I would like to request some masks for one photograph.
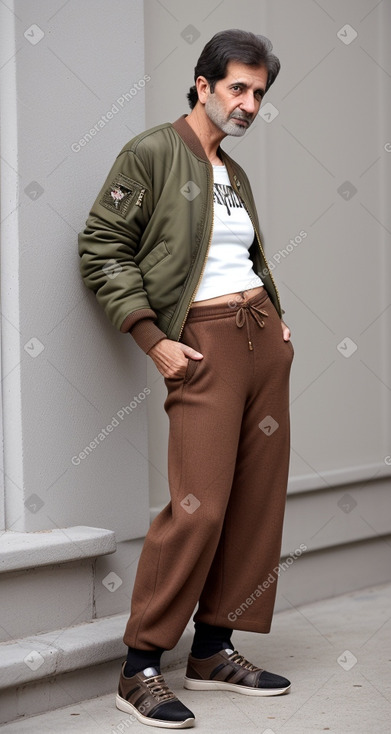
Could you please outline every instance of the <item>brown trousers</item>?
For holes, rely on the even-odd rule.
[[[280,319],[266,292],[262,292],[245,302],[199,306],[190,309],[181,340],[205,355],[201,361],[190,360],[184,379],[165,379],[168,392],[165,407],[170,421],[168,468],[171,501],[151,524],[140,558],[132,598],[131,613],[124,636],[125,645],[146,650],[158,647],[170,650],[177,643],[198,602],[195,620],[228,628],[267,633],[270,629],[275,599],[288,473],[290,446],[289,410],[289,376],[293,353],[292,343],[283,341]]]

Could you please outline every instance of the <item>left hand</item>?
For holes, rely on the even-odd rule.
[[[281,318],[281,322],[283,337],[284,341],[289,341],[291,336],[291,333],[289,327],[285,324],[283,320]]]

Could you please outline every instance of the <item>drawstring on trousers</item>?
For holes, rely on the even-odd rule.
[[[249,303],[245,303],[239,307],[236,316],[236,325],[241,329],[246,322],[247,335],[249,350],[253,351],[253,345],[251,340],[250,325],[250,314],[261,329],[264,327],[265,323],[262,317],[267,317],[269,313]]]

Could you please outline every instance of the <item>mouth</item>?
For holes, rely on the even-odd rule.
[[[231,119],[242,126],[246,126],[247,128],[250,124],[250,122],[248,119],[240,117],[232,116]]]

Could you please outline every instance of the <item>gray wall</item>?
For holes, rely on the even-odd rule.
[[[132,3],[85,0],[81,3],[44,0],[29,2],[19,0],[2,7],[4,39],[2,45],[2,239],[3,391],[6,483],[5,504],[7,530],[34,531],[73,525],[87,525],[114,529],[118,540],[141,537],[149,523],[145,357],[129,337],[116,333],[81,280],[76,238],[117,154],[127,140],[144,127],[144,90],[134,86],[144,79],[143,30],[143,3],[138,1]]]

